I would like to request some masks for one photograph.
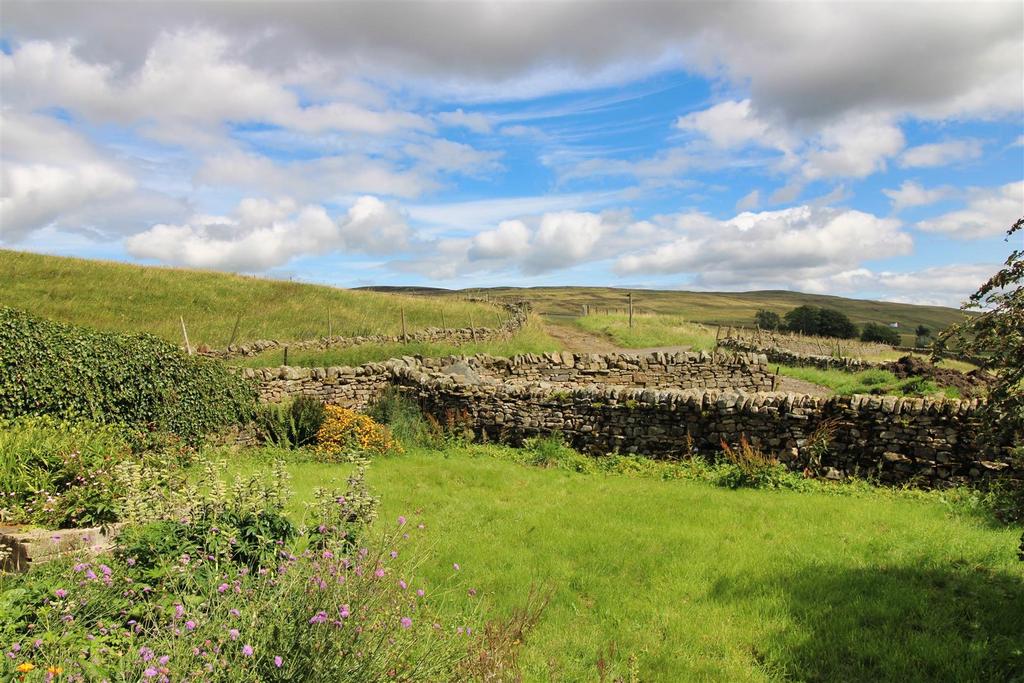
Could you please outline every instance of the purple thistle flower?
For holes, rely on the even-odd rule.
[[[275,656],[273,662],[274,660],[274,664],[277,668],[281,668],[283,664],[283,658],[280,656]]]
[[[324,623],[327,619],[327,613],[324,611],[320,611],[308,620],[310,624],[315,624]]]
[[[420,597],[424,597],[425,593],[425,591],[421,588],[422,589],[417,589],[416,594]]]
[[[55,594],[58,598],[62,598],[66,597],[67,593],[66,589],[61,588],[57,588],[59,589],[56,589]]]
[[[400,621],[402,628],[406,629],[410,628],[412,624],[412,620],[408,617],[402,617]]]
[[[350,606],[347,604],[343,604],[339,609],[339,614],[341,618],[348,618],[351,614],[350,610]]]
[[[453,569],[456,571],[460,571],[461,567],[460,567],[459,563],[453,563]]]
[[[399,516],[398,519],[398,524],[400,527],[405,525],[407,520],[404,516]]]
[[[185,622],[186,629],[190,631],[194,630],[196,628],[196,624],[193,620],[189,620]]]
[[[218,586],[218,593],[222,593],[226,592],[229,588],[229,586],[227,583],[223,583]]]
[[[154,667],[148,667],[143,671],[143,676],[147,678],[152,678],[156,676],[158,672]]]
[[[242,647],[242,654],[247,657],[252,657],[254,653],[252,646],[247,644]]]
[[[239,632],[238,629],[230,629],[229,632],[229,636],[232,641],[237,640],[239,636]]]

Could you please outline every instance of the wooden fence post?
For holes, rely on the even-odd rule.
[[[403,305],[401,308],[401,319],[402,329],[403,343],[408,343],[408,337],[406,323],[405,309]]]
[[[289,347],[285,345],[284,350],[283,365],[288,367],[288,353]]]
[[[241,313],[238,311],[236,319],[231,335],[230,339],[227,346],[230,347],[233,345],[236,339],[240,323]]]
[[[470,314],[471,334],[472,340],[476,343],[476,333],[475,322],[474,318],[472,314]]]
[[[629,328],[632,329],[633,327],[633,300],[631,292],[627,294],[628,304]]]
[[[191,346],[187,333],[187,329],[182,316],[179,316],[180,321],[184,339],[186,350],[189,355],[193,355],[193,350]]]

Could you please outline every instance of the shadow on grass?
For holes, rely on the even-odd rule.
[[[930,568],[851,568],[822,566],[818,569],[764,580],[724,579],[715,585],[711,596],[720,601],[759,601],[767,595],[781,595],[793,627],[756,644],[753,651],[766,672],[787,680],[818,681],[1024,681],[1024,581],[1021,576],[967,567]]]

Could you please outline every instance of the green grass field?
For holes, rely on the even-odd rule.
[[[457,346],[452,344],[412,342],[405,344],[366,344],[345,348],[334,348],[322,350],[289,351],[288,362],[289,366],[306,367],[353,366],[404,356],[440,357],[484,353],[499,356],[511,356],[528,353],[539,354],[560,349],[558,343],[545,333],[544,329],[535,318],[531,318],[514,336],[498,340],[473,342]],[[231,359],[230,364],[248,367],[265,367],[282,365],[284,358],[283,349],[275,349],[255,356]]]
[[[528,634],[522,655],[525,681],[599,681],[597,659],[605,659],[610,677],[625,676],[632,656],[642,681],[996,681],[1024,674],[1024,631],[1019,620],[1024,603],[1024,567],[1014,557],[1020,529],[994,528],[978,518],[954,512],[937,498],[882,490],[854,495],[717,488],[705,483],[576,473],[518,465],[502,459],[500,446],[471,446],[438,451],[419,450],[375,461],[370,472],[371,485],[382,498],[381,524],[391,525],[400,513],[426,522],[429,556],[421,571],[428,585],[442,585],[456,561],[462,566],[460,579],[479,590],[479,597],[462,596],[463,601],[483,600],[490,614],[502,614],[524,603],[532,585],[553,588],[553,598],[536,629]],[[346,466],[305,462],[289,466],[299,498],[292,505],[297,515],[314,488],[345,477]],[[237,471],[265,469],[266,460],[232,456]]]
[[[401,331],[401,310],[405,308],[407,329],[411,331],[426,327],[496,326],[497,309],[490,305],[467,302],[456,297],[441,298],[369,292],[211,272],[144,266],[0,250],[0,304],[27,310],[35,315],[111,331],[148,332],[181,344],[182,335],[179,317],[184,317],[193,346],[204,343],[217,348],[226,346],[240,314],[237,341],[261,339],[299,340],[327,336],[329,316],[334,335],[397,334]]]
[[[628,292],[633,294],[634,311],[638,313],[658,313],[677,316],[689,321],[710,324],[753,327],[755,313],[760,309],[770,310],[782,315],[794,308],[806,304],[837,309],[848,315],[858,326],[868,322],[899,323],[904,345],[913,345],[914,329],[920,324],[937,331],[962,320],[965,314],[957,309],[934,306],[923,306],[784,291],[722,292],[700,292],[624,289],[597,287],[536,287],[532,288],[496,288],[467,291],[492,298],[528,299],[539,313],[557,317],[574,317],[580,315],[584,304],[589,305],[591,313],[626,312]],[[464,295],[465,291],[452,294]]]
[[[604,336],[620,346],[627,348],[648,348],[670,346],[687,346],[696,351],[713,349],[715,345],[715,329],[688,320],[681,316],[662,314],[635,314],[632,329],[629,325],[628,315],[618,314],[592,314],[575,318],[572,322],[578,327],[588,332]]]
[[[778,366],[780,374],[830,388],[839,395],[882,393],[889,395],[938,395],[957,399],[960,395],[956,388],[950,387],[940,388],[933,382],[916,378],[899,379],[892,372],[876,369],[853,372],[838,370],[825,370],[807,367]]]

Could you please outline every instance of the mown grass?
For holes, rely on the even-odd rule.
[[[840,395],[867,394],[882,394],[904,396],[924,396],[939,395],[954,399],[960,396],[959,391],[953,387],[939,387],[935,382],[918,377],[899,379],[892,372],[876,369],[853,372],[838,370],[825,370],[808,367],[796,367],[783,365],[778,367],[780,374],[827,387]]]
[[[543,327],[532,317],[517,333],[506,338],[487,341],[472,342],[461,345],[417,342],[389,344],[365,344],[344,348],[331,348],[322,350],[288,351],[288,362],[289,366],[304,367],[353,366],[405,356],[441,357],[457,355],[472,355],[480,353],[509,357],[518,354],[533,353],[537,354],[559,350],[559,344],[544,332]],[[256,356],[232,359],[231,364],[247,367],[265,367],[280,366],[284,360],[284,349],[275,349]]]
[[[603,658],[611,675],[624,675],[632,657],[643,681],[736,680],[951,681],[1011,680],[1024,673],[1024,632],[1019,625],[1024,601],[1024,568],[1014,557],[1019,530],[994,528],[973,517],[954,514],[939,500],[882,491],[844,497],[821,492],[728,490],[697,482],[578,473],[517,465],[497,446],[453,446],[443,451],[411,450],[406,455],[377,459],[370,470],[371,485],[382,498],[381,524],[392,525],[399,514],[418,512],[426,520],[432,560],[424,569],[427,584],[441,584],[454,562],[481,595],[463,600],[483,600],[500,613],[523,603],[533,584],[552,588],[552,600],[537,628],[528,635],[523,653],[524,680],[598,680],[598,660]],[[298,496],[292,508],[297,515],[315,487],[345,476],[346,466],[294,461],[289,467]],[[244,456],[235,460],[236,470],[265,468],[265,460]]]
[[[695,351],[713,349],[715,344],[715,334],[713,329],[686,319],[681,316],[657,314],[634,314],[633,327],[630,328],[628,315],[613,313],[609,314],[593,314],[576,318],[573,323],[580,328],[591,333],[603,335],[618,345],[627,348],[646,348],[676,346],[686,346]]]
[[[184,318],[192,345],[206,344],[218,348],[227,346],[238,319],[237,342],[259,339],[299,340],[327,336],[330,327],[334,335],[400,334],[403,307],[408,331],[429,327],[495,326],[503,312],[491,305],[464,301],[456,297],[433,297],[367,292],[213,272],[133,265],[0,250],[0,304],[24,309],[35,315],[110,331],[147,332],[181,344],[182,338],[180,318]]]

